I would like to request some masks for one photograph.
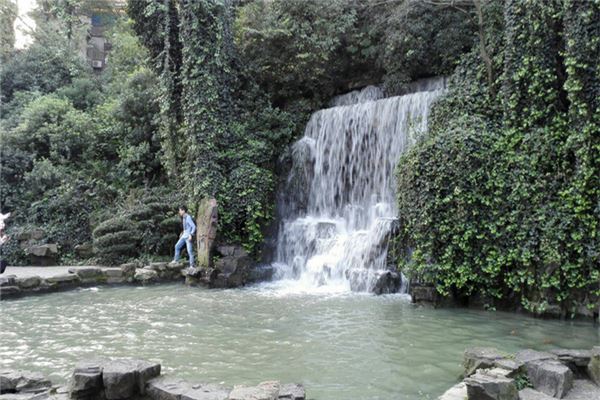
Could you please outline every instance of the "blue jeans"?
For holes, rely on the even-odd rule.
[[[174,261],[179,261],[182,247],[186,244],[189,261],[189,265],[193,267],[194,263],[194,259],[192,241],[186,239],[190,236],[186,235],[183,235],[178,241],[175,246],[175,252]]]

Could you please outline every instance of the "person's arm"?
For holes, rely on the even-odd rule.
[[[196,226],[191,216],[188,215],[188,223],[190,226],[190,239],[191,241],[191,236],[195,233],[196,229]]]

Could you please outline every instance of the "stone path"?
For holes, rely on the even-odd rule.
[[[59,275],[67,274],[69,269],[74,268],[90,268],[90,266],[80,266],[76,267],[70,266],[60,266],[44,267],[24,266],[26,267],[9,266],[1,276],[15,275],[17,278],[21,278],[34,276],[38,276],[42,278],[46,278]]]

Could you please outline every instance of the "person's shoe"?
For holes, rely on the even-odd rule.
[[[172,260],[172,261],[168,263],[171,265],[178,264],[179,262],[180,261]]]

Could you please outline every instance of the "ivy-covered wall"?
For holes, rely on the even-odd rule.
[[[565,314],[575,313],[580,306],[596,309],[600,276],[599,239],[600,205],[600,127],[598,102],[600,75],[598,67],[600,3],[558,0],[550,2],[508,1],[501,7],[487,7],[486,18],[494,21],[501,14],[503,23],[490,36],[504,38],[497,44],[490,40],[496,75],[492,86],[486,84],[483,64],[476,52],[466,56],[452,77],[448,95],[435,105],[429,135],[402,159],[398,166],[399,206],[403,233],[401,239],[413,249],[412,257],[401,259],[402,267],[419,280],[435,284],[440,293],[462,296],[480,295],[489,307],[521,304],[531,311],[542,312],[550,305],[560,305]]]

